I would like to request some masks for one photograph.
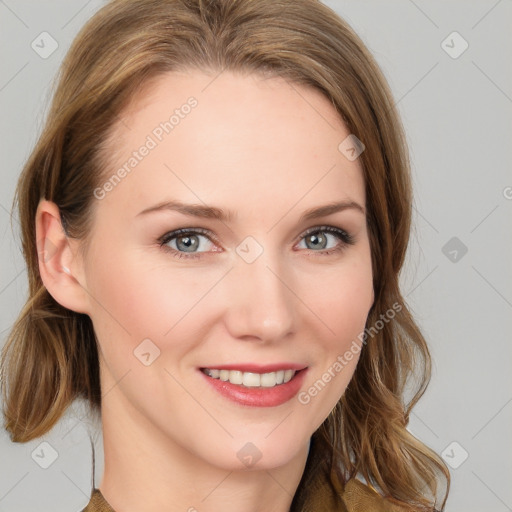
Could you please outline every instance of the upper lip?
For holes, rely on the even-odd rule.
[[[211,369],[228,370],[239,370],[243,372],[262,373],[269,373],[289,369],[298,371],[307,367],[307,365],[296,363],[283,362],[281,363],[277,363],[264,365],[260,365],[253,363],[241,363],[212,365],[201,367],[201,369],[207,368]]]

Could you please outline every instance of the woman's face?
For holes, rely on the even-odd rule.
[[[257,468],[270,468],[285,464],[299,453],[341,397],[354,372],[359,355],[360,339],[373,298],[371,255],[366,225],[364,180],[358,160],[346,148],[348,133],[330,102],[317,91],[281,80],[223,73],[216,78],[195,72],[166,74],[124,111],[106,150],[105,179],[95,191],[95,214],[90,247],[83,261],[73,271],[89,294],[84,309],[93,321],[99,344],[104,414],[122,415],[124,429],[141,429],[192,456],[224,469],[239,469],[255,462]],[[353,206],[307,216],[312,210],[342,202]],[[301,369],[288,384],[275,384],[288,375],[277,370]],[[206,374],[200,368],[219,370],[228,367],[235,371]],[[252,374],[271,373],[263,377],[236,372],[245,368]],[[213,378],[216,374],[235,383]]]

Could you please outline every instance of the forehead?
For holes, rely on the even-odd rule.
[[[364,204],[364,179],[358,160],[350,161],[338,148],[350,134],[332,104],[320,91],[279,78],[264,78],[258,75],[223,72],[216,75],[196,71],[167,73],[155,79],[136,95],[122,113],[111,134],[106,157],[109,176],[124,167],[123,178],[110,196],[131,195],[130,203],[142,208],[166,196],[199,202],[206,196],[209,203],[232,201],[234,210],[240,207],[240,199],[245,198],[244,204],[249,207],[274,204],[289,205],[302,201],[305,210],[311,202],[350,198]]]

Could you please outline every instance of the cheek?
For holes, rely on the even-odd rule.
[[[202,272],[200,280],[188,269],[177,269],[164,263],[150,266],[138,252],[125,254],[123,258],[114,257],[114,251],[109,255],[104,255],[99,265],[95,266],[88,281],[92,299],[93,319],[100,341],[113,345],[114,340],[123,340],[115,350],[120,350],[128,345],[133,349],[146,338],[154,340],[161,348],[173,338],[172,333],[178,333],[193,321],[197,323],[197,316],[208,301],[200,301],[218,279],[218,275],[213,272]]]
[[[362,336],[373,299],[373,285],[370,259],[363,256],[352,264],[341,265],[331,274],[323,287],[315,287],[308,297],[311,308],[318,316],[315,327],[318,331],[315,341],[314,353],[316,363],[303,389],[298,396],[299,403],[303,405],[311,418],[313,430],[320,426],[344,393],[353,375],[359,359],[362,346]]]
[[[373,284],[371,264],[369,257],[364,256],[346,265],[341,265],[334,271],[327,276],[323,285],[317,284],[309,293],[309,298],[312,308],[326,327],[331,336],[334,345],[339,346],[351,341],[352,337],[357,336],[364,328],[368,314],[373,301]]]

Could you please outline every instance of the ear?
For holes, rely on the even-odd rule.
[[[76,312],[89,314],[89,297],[85,287],[81,283],[85,283],[83,276],[83,265],[81,260],[78,256],[78,242],[68,238],[62,226],[59,208],[55,203],[42,199],[37,207],[35,224],[39,266],[40,275],[44,285],[53,298],[61,305]]]

